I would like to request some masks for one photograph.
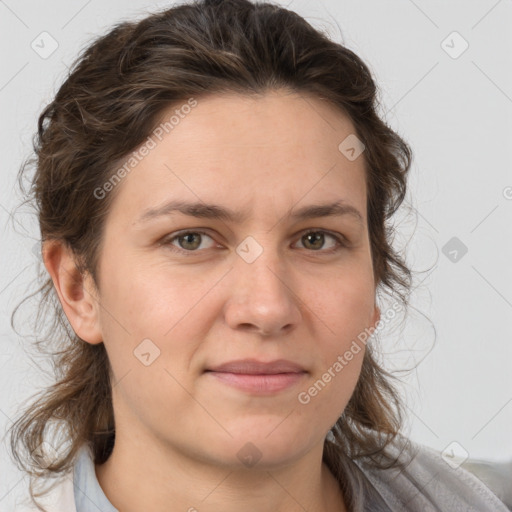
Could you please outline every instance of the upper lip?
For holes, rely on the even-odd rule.
[[[304,368],[297,364],[287,360],[281,359],[268,362],[264,362],[253,359],[242,359],[228,362],[212,367],[207,368],[206,371],[211,371],[229,373],[262,375],[267,374],[294,373],[300,373],[305,372]]]

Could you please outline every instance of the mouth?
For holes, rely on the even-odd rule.
[[[218,382],[238,389],[242,391],[254,394],[273,394],[290,388],[296,385],[305,378],[308,372],[298,364],[285,360],[280,360],[269,362],[263,362],[252,359],[232,361],[205,370],[205,373],[213,378]]]
[[[243,391],[259,394],[269,394],[279,392],[297,385],[303,378],[306,374],[305,372],[295,373],[261,374],[247,374],[211,371],[209,373],[212,377],[225,384],[239,389]]]

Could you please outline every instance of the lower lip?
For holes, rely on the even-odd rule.
[[[260,394],[273,393],[281,391],[296,385],[306,374],[305,372],[297,373],[267,374],[261,374],[257,375],[249,374],[241,374],[209,371],[210,375],[229,385],[245,391],[258,393]]]

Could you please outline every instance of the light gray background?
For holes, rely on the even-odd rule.
[[[397,217],[397,246],[407,249],[407,260],[416,272],[411,314],[404,326],[386,329],[380,334],[388,368],[419,367],[403,380],[408,412],[406,431],[414,440],[444,451],[447,447],[470,457],[501,461],[512,458],[512,324],[512,173],[510,143],[512,128],[512,0],[466,1],[295,0],[283,3],[356,52],[371,68],[381,89],[382,115],[411,145],[415,154],[407,203],[410,209]],[[9,322],[10,313],[32,284],[36,269],[36,257],[32,251],[39,232],[32,215],[9,215],[21,199],[14,193],[15,177],[22,159],[29,155],[37,117],[63,80],[67,68],[83,46],[118,20],[141,17],[146,9],[156,10],[172,3],[128,0],[50,1],[0,0],[1,67],[0,72],[1,146],[0,229],[2,242],[0,248],[0,436],[4,433],[20,402],[51,381],[40,375],[21,347],[30,343],[12,333]],[[13,511],[14,498],[22,493],[27,482],[11,463],[2,444],[0,456],[0,511]],[[58,42],[58,49],[45,60],[30,47],[45,30]],[[457,237],[469,251],[454,263],[442,251],[450,238]],[[457,31],[470,47],[455,59],[464,42],[452,32]]]

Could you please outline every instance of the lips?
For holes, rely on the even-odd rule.
[[[224,363],[210,368],[207,368],[206,371],[225,373],[252,375],[271,375],[293,373],[304,373],[307,371],[298,364],[287,360],[281,359],[268,362],[262,362],[255,359],[244,359]]]
[[[297,386],[302,382],[308,373],[302,366],[294,362],[282,359],[266,362],[259,361],[255,359],[244,359],[223,363],[206,369],[205,374],[209,379],[211,378],[222,384],[254,396],[259,395],[272,395]]]

